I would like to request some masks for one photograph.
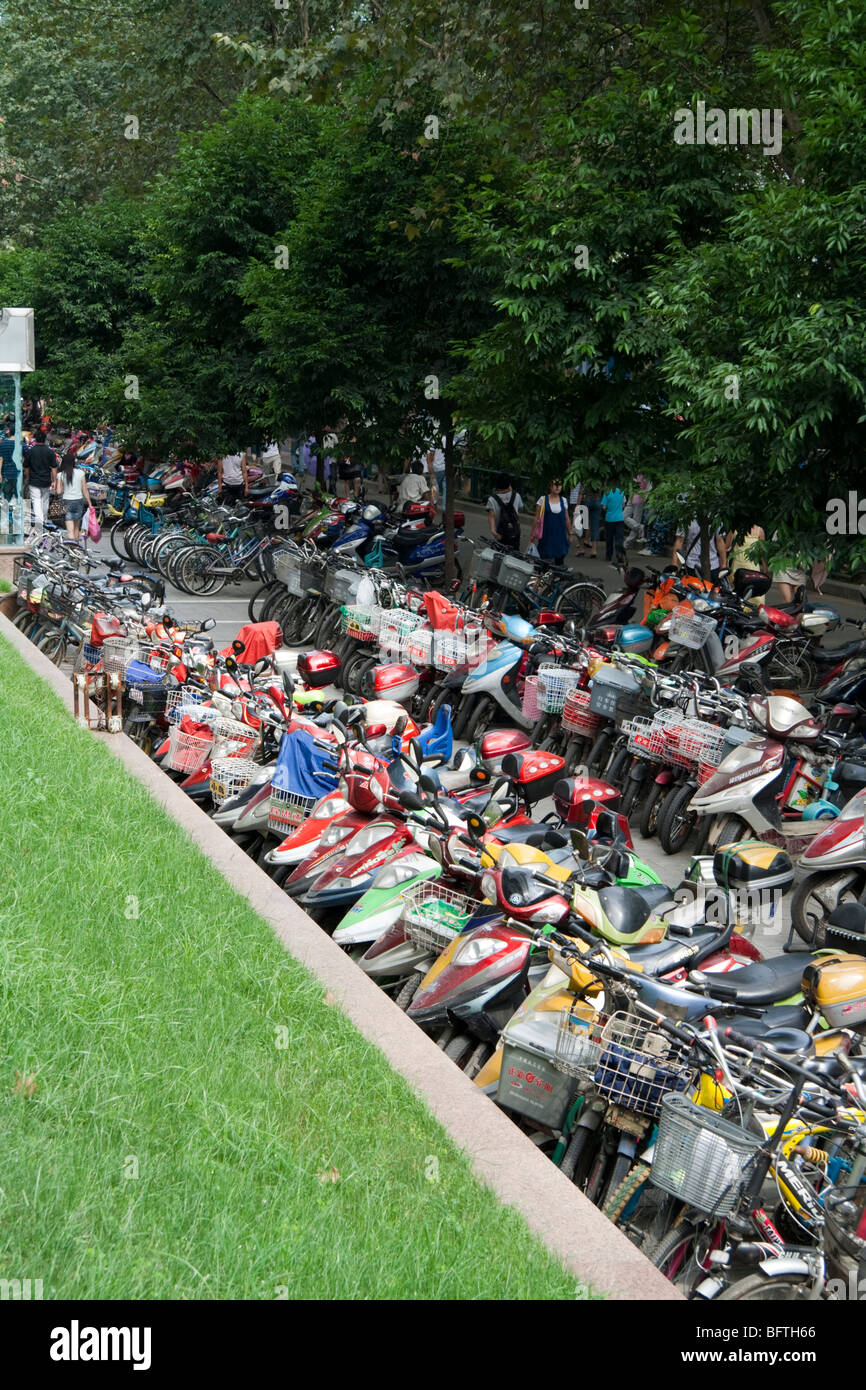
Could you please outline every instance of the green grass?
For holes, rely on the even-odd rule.
[[[4,578],[0,576],[0,593],[11,593],[13,588],[12,584]]]
[[[0,699],[2,703],[0,831],[6,851],[0,871],[0,1277],[42,1279],[45,1298],[574,1298],[575,1282],[529,1233],[524,1221],[487,1191],[415,1093],[336,1008],[325,1003],[323,987],[280,947],[268,927],[108,753],[71,721],[56,698],[0,638]]]

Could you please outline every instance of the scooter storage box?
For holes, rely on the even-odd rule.
[[[369,699],[378,700],[390,700],[400,703],[411,698],[417,691],[419,683],[418,672],[410,665],[390,663],[376,666],[365,673],[362,684],[364,696]]]
[[[564,760],[561,756],[534,750],[521,753],[511,753],[503,757],[501,767],[503,774],[514,781],[527,802],[534,803],[552,795],[554,786],[562,779]]]
[[[476,743],[476,752],[479,760],[485,763],[501,762],[502,758],[510,753],[519,753],[531,748],[531,738],[525,731],[510,729],[499,729],[486,732]]]
[[[841,954],[816,958],[804,968],[802,987],[805,998],[818,1009],[831,1028],[857,1027],[866,1021],[866,960],[858,956]]]
[[[761,571],[741,568],[734,572],[733,581],[733,588],[739,597],[760,597],[767,593],[772,583],[772,576],[765,574]]]
[[[504,1044],[497,1097],[498,1104],[553,1129],[561,1128],[579,1085],[578,1081],[555,1066],[549,1049],[551,1037],[550,1029],[542,1030],[537,1021],[530,1017],[509,1025]]]
[[[315,650],[299,655],[297,662],[297,672],[309,687],[318,689],[339,682],[341,671],[341,663],[335,652],[327,650]]]
[[[723,889],[780,889],[784,893],[792,886],[794,879],[794,867],[792,859],[786,851],[759,840],[745,840],[716,849],[713,859],[713,874],[716,884]]]
[[[513,591],[522,592],[527,586],[535,572],[533,564],[507,552],[507,554],[503,555],[498,574],[498,582],[501,586]]]

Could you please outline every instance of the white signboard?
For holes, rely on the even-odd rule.
[[[4,308],[0,313],[0,373],[26,373],[35,370],[34,310],[27,308]]]

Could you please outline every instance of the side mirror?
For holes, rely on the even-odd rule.
[[[420,766],[423,760],[423,754],[419,740],[416,738],[411,739],[411,749],[414,760],[417,766]]]
[[[140,597],[140,605],[143,610],[151,606],[152,600],[152,594],[148,591],[143,591]]]
[[[421,790],[434,796],[438,794],[439,789],[434,779],[428,773],[422,773],[418,784]]]
[[[285,669],[282,673],[282,682],[284,691],[287,696],[292,697],[294,689],[292,676],[290,672]]]
[[[208,617],[201,626],[201,631],[211,631],[216,626],[216,622],[214,618]]]
[[[573,849],[579,859],[589,859],[589,848],[587,838],[585,832],[579,829],[571,829],[571,841]]]
[[[225,665],[227,670],[233,675],[238,672],[238,664],[234,657],[229,656],[225,658]]]
[[[414,792],[406,790],[400,793],[399,798],[400,805],[405,809],[413,811],[419,811],[425,809],[426,804],[425,800],[421,796]]]
[[[232,641],[232,648],[237,658],[240,657],[243,653],[245,649],[245,644],[239,639],[237,638]]]
[[[467,815],[466,822],[467,826],[471,835],[476,838],[480,838],[485,833],[486,827],[483,821],[476,813],[471,812]]]

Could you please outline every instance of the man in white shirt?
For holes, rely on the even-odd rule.
[[[398,503],[401,507],[408,503],[419,502],[428,498],[429,494],[429,489],[423,475],[423,466],[420,462],[416,461],[412,463],[410,471],[405,474],[398,489]]]
[[[219,490],[227,502],[235,503],[248,493],[248,463],[246,454],[229,454],[218,460],[217,469]]]

